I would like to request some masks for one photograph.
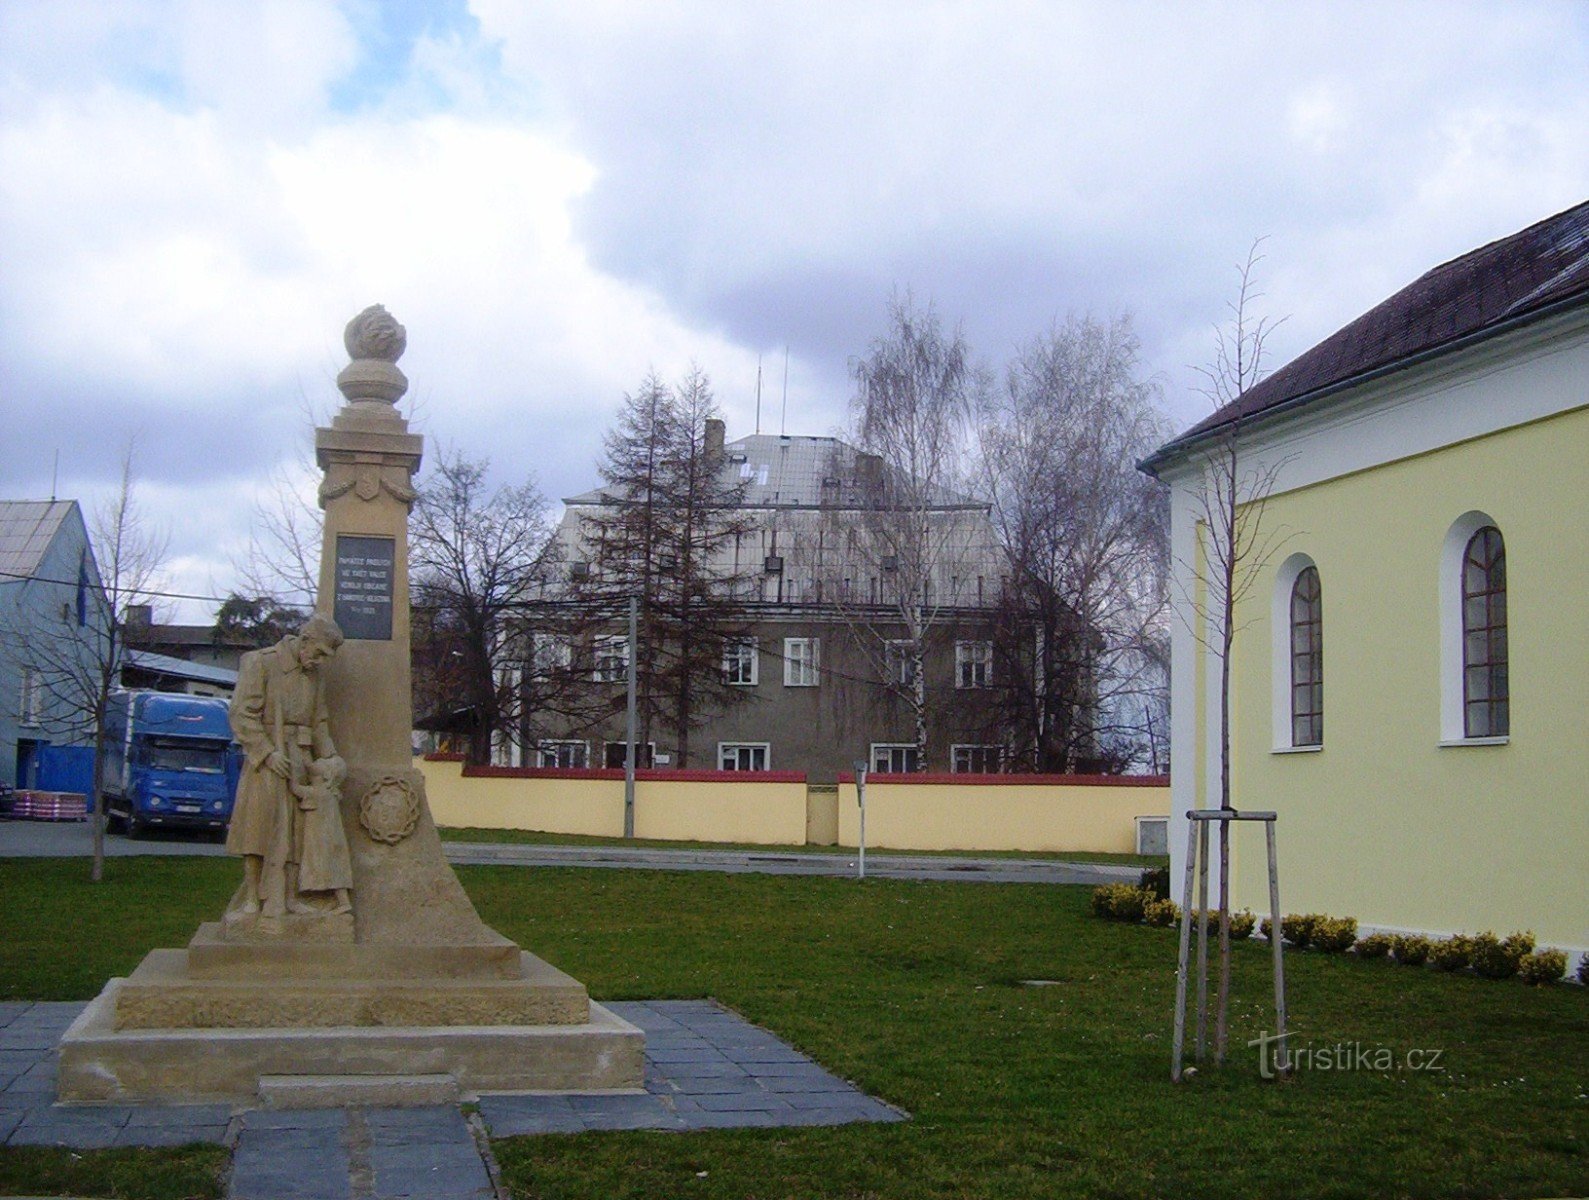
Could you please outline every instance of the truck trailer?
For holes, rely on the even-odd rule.
[[[149,691],[128,691],[112,694],[107,712],[105,789],[106,817],[111,829],[136,836],[147,828],[184,828],[215,832],[224,830],[231,817],[241,756],[231,736],[226,699]]]

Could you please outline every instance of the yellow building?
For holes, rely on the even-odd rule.
[[[1193,633],[1213,618],[1193,568],[1207,539],[1199,502],[1214,450],[1234,434],[1244,478],[1273,477],[1261,521],[1274,540],[1237,605],[1231,704],[1233,804],[1277,811],[1283,909],[1357,917],[1363,928],[1430,933],[1533,929],[1541,944],[1589,953],[1589,202],[1434,269],[1157,452],[1143,467],[1172,485],[1172,536],[1183,601],[1172,650],[1172,871],[1179,882],[1186,841],[1186,810],[1219,805],[1219,661]],[[1261,911],[1268,906],[1261,833],[1237,826],[1232,901]]]

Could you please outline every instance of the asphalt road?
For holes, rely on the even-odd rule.
[[[575,867],[845,876],[858,874],[855,853],[677,850],[616,846],[578,846],[445,842],[445,854],[453,864]],[[867,856],[866,871],[868,877],[962,882],[1071,884],[1090,885],[1139,879],[1141,867],[1047,859],[916,856],[874,853]],[[88,856],[93,847],[88,823],[0,820],[0,857],[57,857]],[[107,833],[106,856],[158,854],[225,855],[224,846],[194,834],[150,833],[138,839]]]

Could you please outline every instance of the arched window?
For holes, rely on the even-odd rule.
[[[1501,533],[1493,524],[1480,527],[1467,541],[1460,568],[1462,632],[1463,734],[1469,738],[1506,736],[1509,732],[1509,698],[1505,550]]]
[[[1322,607],[1319,575],[1316,566],[1308,565],[1298,573],[1292,585],[1289,606],[1290,646],[1290,700],[1291,744],[1295,746],[1321,746],[1323,741]]]

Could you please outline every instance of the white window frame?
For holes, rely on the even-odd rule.
[[[1440,667],[1440,746],[1506,745],[1510,735],[1466,737],[1464,719],[1464,687],[1462,567],[1468,543],[1482,527],[1493,526],[1500,531],[1505,544],[1506,527],[1485,512],[1472,510],[1459,517],[1447,531],[1441,553],[1439,587],[1441,658]]]
[[[952,744],[951,749],[951,773],[962,774],[994,774],[1001,773],[1005,754],[1005,747],[1001,745],[981,743],[977,744]],[[995,759],[993,771],[972,771],[969,766],[970,754],[977,751],[994,753]],[[961,763],[963,751],[968,765],[962,769]]]
[[[915,643],[909,639],[887,639],[884,644],[884,673],[885,681],[892,686],[909,687],[914,684],[916,663],[914,653]]]
[[[785,687],[818,687],[820,680],[820,638],[784,638],[784,677],[783,682]]]
[[[724,681],[728,686],[745,687],[756,687],[759,682],[759,643],[756,637],[730,639],[725,643],[723,662]]]
[[[906,760],[907,756],[919,755],[919,747],[914,743],[874,743],[870,745],[869,763],[871,772],[878,774],[906,774],[915,773],[915,768],[911,767]],[[896,752],[900,755],[900,760],[905,764],[896,770],[894,764]],[[887,765],[879,766],[879,756],[883,756]]]
[[[570,639],[563,635],[535,631],[531,636],[531,672],[536,677],[545,677],[556,671],[570,669],[573,659],[573,647]]]
[[[717,749],[717,758],[719,770],[752,773],[770,771],[770,742],[719,742]],[[731,754],[738,763],[739,755],[743,752],[748,752],[754,762],[754,756],[759,752],[761,759],[761,766],[752,766],[727,765],[725,759]]]
[[[594,657],[593,676],[597,683],[618,683],[626,681],[629,663],[628,638],[624,635],[603,635],[595,638],[593,645]]]
[[[536,763],[542,769],[589,769],[589,742],[577,739],[539,739],[536,744]],[[561,760],[565,750],[576,750],[574,757],[583,760],[577,763],[564,764]],[[544,758],[549,751],[554,754],[557,761],[548,764]]]
[[[1297,578],[1309,567],[1318,570],[1315,560],[1309,554],[1298,552],[1287,557],[1277,571],[1271,595],[1271,732],[1273,753],[1313,753],[1323,750],[1323,743],[1295,745],[1292,706],[1291,598]]]
[[[992,686],[993,644],[990,640],[962,640],[955,643],[955,687],[961,690],[983,689]],[[981,668],[979,679],[977,668]]]

